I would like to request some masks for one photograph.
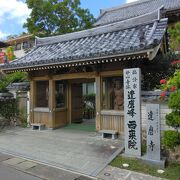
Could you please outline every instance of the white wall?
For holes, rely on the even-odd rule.
[[[14,51],[14,55],[15,55],[17,59],[22,57],[26,55],[25,54],[24,49],[20,49],[22,50],[18,50]]]

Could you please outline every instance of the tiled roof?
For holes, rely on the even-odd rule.
[[[6,47],[10,44],[8,44],[4,42],[0,41],[0,48]]]
[[[132,3],[128,3],[124,5],[117,7],[101,10],[101,13],[96,22],[95,25],[103,25],[111,23],[125,20],[131,18],[139,16],[157,10],[157,9],[162,7],[164,10],[179,9],[180,9],[180,0],[140,0]]]
[[[126,23],[122,22],[114,24],[99,27],[95,28],[74,33],[51,37],[37,39],[37,46],[27,54],[27,55],[4,66],[3,69],[16,69],[41,66],[45,65],[62,64],[87,61],[96,59],[96,60],[108,57],[125,56],[131,54],[137,54],[141,52],[141,51],[145,51],[146,53],[159,45],[166,29],[167,23],[167,19],[157,20],[157,13],[154,13],[126,21]]]
[[[29,90],[30,86],[30,83],[28,82],[21,82],[17,83],[12,83],[7,86],[7,89],[10,91],[25,91]]]

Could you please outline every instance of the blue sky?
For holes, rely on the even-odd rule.
[[[26,32],[26,29],[23,29],[23,24],[26,20],[26,19],[29,15],[31,11],[31,10],[28,9],[26,4],[23,2],[26,0],[0,0],[0,40],[4,40],[9,35],[17,35],[23,32],[23,31]],[[115,6],[116,6],[129,2],[136,1],[134,0],[81,0],[81,6],[84,8],[88,8],[92,14],[96,17],[99,15],[100,11],[100,9],[109,8]]]

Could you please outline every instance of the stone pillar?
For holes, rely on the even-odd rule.
[[[147,104],[146,107],[147,126],[147,159],[152,160],[160,161],[160,125],[159,104]]]
[[[141,98],[141,77],[141,73],[139,68],[134,68],[130,69],[124,69],[124,126],[125,134],[124,132],[125,138],[125,154],[129,155],[130,156],[141,156]]]

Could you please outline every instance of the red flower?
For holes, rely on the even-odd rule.
[[[160,97],[165,97],[166,92],[164,90],[162,93],[161,91]]]
[[[166,82],[165,78],[164,80],[163,78],[161,81],[160,79],[160,84],[165,84]]]
[[[172,61],[171,65],[175,65],[180,63],[180,60],[176,60]]]
[[[174,92],[176,88],[175,86],[172,86],[170,90],[172,92]]]

